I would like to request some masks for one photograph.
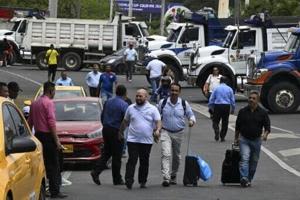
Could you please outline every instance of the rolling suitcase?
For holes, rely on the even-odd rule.
[[[225,158],[223,162],[222,167],[221,181],[223,184],[230,183],[240,183],[240,173],[239,168],[240,156],[239,147],[234,145],[233,144],[231,149],[227,149],[225,154]]]
[[[183,182],[184,186],[193,185],[191,186],[196,186],[198,185],[198,181],[200,177],[200,169],[198,163],[198,158],[195,156],[190,155],[190,141],[191,133],[191,129],[189,126],[188,137],[187,154],[185,157],[185,164]]]

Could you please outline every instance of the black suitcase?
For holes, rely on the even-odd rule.
[[[200,169],[198,163],[198,158],[194,156],[190,155],[190,142],[191,128],[189,127],[188,137],[188,141],[187,154],[185,157],[185,164],[183,182],[184,186],[190,186],[188,185],[196,186],[198,185],[198,181],[200,177]]]
[[[232,149],[227,149],[225,154],[225,158],[223,162],[222,167],[221,181],[223,184],[230,183],[240,183],[240,173],[239,168],[240,156],[239,147],[237,146],[232,145]]]

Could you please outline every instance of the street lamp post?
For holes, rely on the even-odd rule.
[[[164,35],[164,25],[165,27],[164,21],[165,7],[165,0],[161,0],[161,13],[160,28],[160,34],[163,35]]]

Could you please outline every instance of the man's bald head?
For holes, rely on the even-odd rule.
[[[148,97],[148,93],[146,89],[142,88],[140,89],[138,89],[136,95],[136,103],[137,105],[141,105],[145,104],[145,101],[146,103]]]

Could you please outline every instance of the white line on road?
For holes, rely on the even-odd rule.
[[[261,150],[265,153],[281,167],[284,169],[297,176],[300,177],[300,172],[295,169],[291,167],[279,158],[273,153],[262,145]],[[193,110],[202,114],[207,117],[209,117],[208,108],[204,106],[198,104],[190,103],[191,106]],[[236,119],[236,116],[232,115],[230,115],[229,121],[231,125],[227,127],[230,129],[234,132],[235,130],[233,126],[233,121],[237,120]],[[290,134],[295,135],[292,132],[284,129],[280,129],[288,134]],[[274,128],[273,125],[272,128]],[[276,129],[278,129],[277,126]]]
[[[3,70],[0,70],[2,72],[10,74],[18,77],[33,83],[38,85],[41,86],[42,84],[32,79],[22,76],[22,75],[7,71]]]
[[[290,149],[283,150],[277,151],[282,155],[286,157],[300,155],[300,148],[294,148]]]

